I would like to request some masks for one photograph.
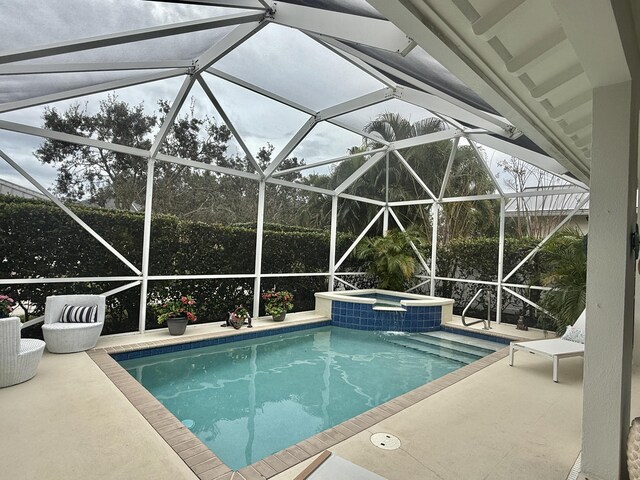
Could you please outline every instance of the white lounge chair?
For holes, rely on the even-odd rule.
[[[0,318],[0,388],[9,386],[24,382],[34,377],[45,347],[45,342],[35,339],[21,339],[21,325],[19,317]]]
[[[386,480],[385,477],[380,476],[326,450],[325,450],[293,480]]]
[[[553,381],[558,383],[558,368],[560,359],[578,356],[584,356],[584,340],[586,317],[586,310],[581,314],[572,327],[568,327],[564,335],[560,338],[530,341],[520,342],[511,342],[510,346],[509,361],[509,365],[513,367],[515,351],[520,350],[526,351],[530,353],[543,355],[551,358],[553,362]]]
[[[44,322],[42,329],[45,342],[48,351],[54,353],[70,353],[88,350],[95,347],[104,325],[105,313],[105,297],[101,295],[64,295],[62,296],[51,296],[46,299]],[[65,305],[82,306],[97,306],[97,321],[93,323],[64,323],[60,322]]]

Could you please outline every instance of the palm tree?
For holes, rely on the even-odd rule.
[[[404,233],[394,229],[385,236],[372,237],[365,237],[356,250],[357,257],[364,262],[366,270],[378,279],[378,288],[399,291],[403,291],[405,282],[414,275],[417,265],[417,259],[410,245],[410,240],[416,244],[422,243],[420,237],[412,233]]]
[[[440,241],[487,233],[487,228],[494,228],[497,215],[497,202],[479,202],[451,203],[444,205],[439,228]],[[443,181],[453,142],[445,141],[416,146],[401,151],[402,156],[434,194],[438,194]],[[450,176],[448,192],[456,196],[467,196],[493,192],[493,183],[469,146],[459,146]],[[365,126],[365,132],[376,133],[388,143],[436,132],[447,128],[446,123],[437,118],[426,118],[414,123],[398,114],[386,112],[382,114]],[[363,138],[363,145],[349,150],[349,154],[360,153],[364,154],[341,163],[334,168],[329,175],[318,175],[306,180],[312,185],[334,189],[360,167],[366,160],[364,155],[367,150],[382,147],[380,143],[368,138]],[[427,197],[426,193],[405,167],[391,155],[389,166],[389,198],[393,201],[410,200]],[[338,218],[340,230],[359,234],[379,208],[373,205],[349,200],[340,203]],[[364,197],[381,200],[385,198],[386,178],[386,162],[380,161],[349,188],[349,193]],[[407,207],[395,209],[404,225],[417,225],[424,235],[431,230],[431,215],[425,207]],[[319,217],[325,220],[330,213],[330,198],[319,195],[311,195],[310,205],[316,208],[320,207],[324,214]],[[313,221],[318,217],[304,214]]]
[[[550,312],[555,320],[557,335],[563,334],[567,326],[572,325],[584,309],[586,304],[586,277],[587,273],[586,252],[584,246],[584,238],[580,230],[576,228],[566,228],[559,232],[543,247],[542,251],[546,256],[549,267],[549,272],[543,279],[543,285],[551,287],[551,290],[545,293],[541,301],[541,306]]]

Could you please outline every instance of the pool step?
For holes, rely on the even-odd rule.
[[[506,347],[503,344],[489,340],[482,339],[443,331],[432,331],[434,332],[422,333],[421,335],[438,339],[457,344],[467,345],[486,349],[494,352]]]
[[[387,340],[391,343],[407,348],[408,348],[457,362],[466,365],[483,357],[480,355],[474,355],[431,345],[424,343],[412,341],[409,337],[388,338]]]
[[[494,352],[495,350],[459,342],[440,339],[422,334],[412,334],[409,338],[413,341],[447,349],[454,351],[468,353],[472,355],[476,355],[482,357]]]

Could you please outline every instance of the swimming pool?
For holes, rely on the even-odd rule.
[[[485,343],[482,347],[458,343],[454,340],[429,334],[394,334],[353,330],[337,327],[322,327],[312,329],[226,344],[120,361],[119,363],[181,421],[192,420],[192,432],[225,463],[233,469],[239,469],[459,368],[504,346]]]

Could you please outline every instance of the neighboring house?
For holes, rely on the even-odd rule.
[[[35,199],[48,200],[47,197],[38,191],[13,183],[3,179],[0,179],[0,195],[11,195],[20,197],[25,198]]]
[[[554,195],[524,197],[510,199],[505,208],[506,218],[512,218],[514,222],[520,221],[520,228],[524,230],[522,233],[541,238],[545,236],[568,215],[575,209],[588,193],[567,193]],[[588,200],[572,217],[567,223],[566,227],[578,227],[585,235],[588,231],[589,203]],[[547,188],[551,190],[563,187],[555,185],[551,187],[526,187],[525,191],[541,190]]]

